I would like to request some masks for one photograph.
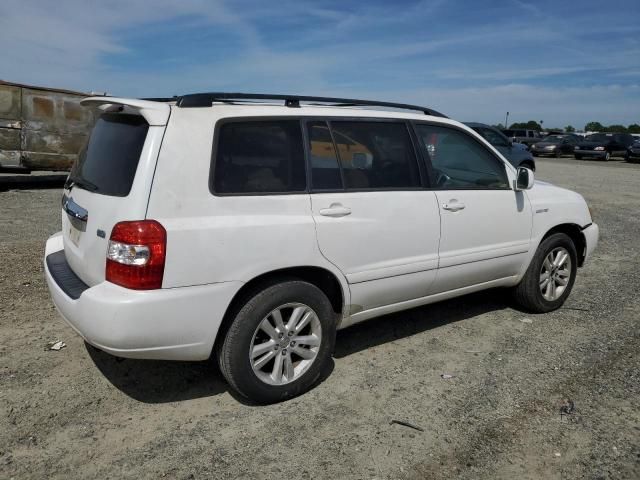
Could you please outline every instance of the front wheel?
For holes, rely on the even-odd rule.
[[[604,161],[609,161],[611,156],[610,152],[606,152],[604,157]]]
[[[327,296],[313,284],[298,280],[289,280],[269,286],[253,294],[235,316],[218,351],[220,370],[232,388],[242,395],[257,403],[272,403],[299,395],[313,387],[330,360],[335,343],[336,315]]]
[[[513,289],[514,298],[520,306],[534,313],[543,313],[555,310],[563,305],[570,293],[574,283],[577,270],[577,255],[575,246],[570,237],[563,233],[556,233],[545,239],[538,248],[526,273],[518,286]]]

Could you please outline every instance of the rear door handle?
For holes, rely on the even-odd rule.
[[[442,208],[449,211],[455,212],[463,209],[466,207],[464,203],[458,202],[455,202],[451,203],[446,203],[442,205]]]
[[[75,228],[81,231],[86,231],[86,226],[88,219],[88,211],[79,205],[74,201],[72,197],[69,197],[65,194],[62,199],[62,209],[66,212],[68,216],[70,221]]]
[[[338,203],[333,203],[328,208],[324,208],[319,210],[320,215],[325,216],[332,217],[336,218],[346,216],[351,214],[351,209],[342,205]]]

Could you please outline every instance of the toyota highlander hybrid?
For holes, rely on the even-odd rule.
[[[62,230],[47,240],[44,263],[50,295],[64,319],[91,345],[120,357],[199,361],[214,356],[231,388],[254,401],[268,403],[298,395],[315,385],[332,355],[337,330],[382,315],[494,287],[508,288],[521,307],[531,312],[548,312],[560,307],[569,296],[580,268],[595,249],[599,232],[582,195],[536,180],[531,169],[513,167],[492,145],[471,129],[428,108],[363,100],[248,94],[204,93],[166,99],[145,100],[103,97],[86,98],[82,105],[101,108],[101,114],[66,183],[62,198]]]

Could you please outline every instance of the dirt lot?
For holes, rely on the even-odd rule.
[[[250,405],[231,395],[212,363],[180,363],[120,360],[90,348],[60,319],[49,299],[42,275],[43,242],[59,226],[59,190],[8,191],[0,194],[0,478],[356,478],[572,478],[609,479],[640,478],[640,248],[640,165],[540,159],[537,177],[579,191],[588,199],[601,230],[601,243],[593,259],[580,272],[574,291],[563,309],[547,315],[527,315],[510,306],[503,291],[493,291],[381,318],[339,333],[332,372],[314,391],[292,401],[267,407]],[[561,417],[558,409],[564,397],[575,401],[576,413]],[[43,350],[50,340],[63,340],[68,346],[59,352]],[[423,432],[389,422],[395,418],[423,427]]]

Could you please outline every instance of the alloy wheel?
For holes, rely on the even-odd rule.
[[[546,301],[554,301],[561,297],[569,283],[571,275],[571,258],[567,249],[563,247],[559,247],[552,250],[546,257],[541,267],[539,283],[541,293]]]
[[[300,303],[288,303],[273,310],[260,322],[253,335],[249,351],[249,358],[253,371],[260,380],[270,385],[283,385],[296,380],[305,373],[316,359],[322,340],[322,328],[317,314],[307,305]]]

